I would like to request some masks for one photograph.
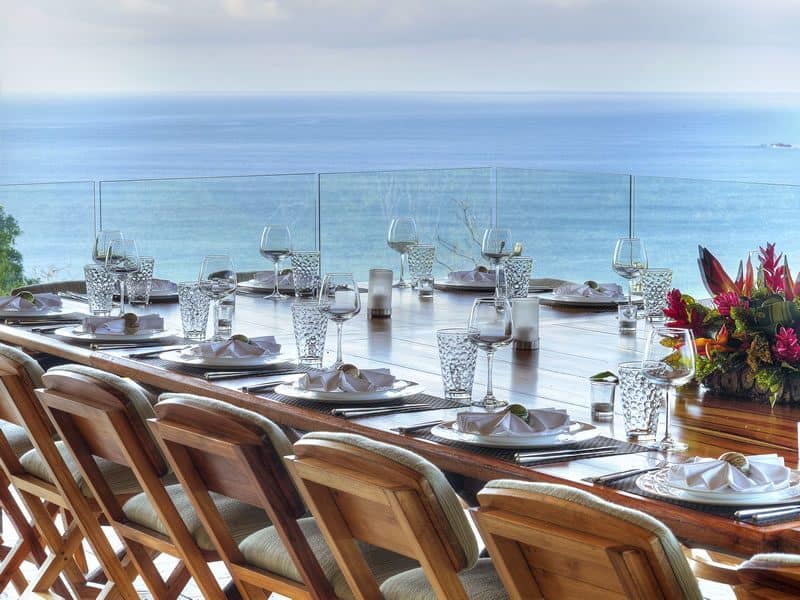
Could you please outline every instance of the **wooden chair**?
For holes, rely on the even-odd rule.
[[[489,559],[478,559],[478,546],[469,522],[455,493],[440,470],[426,460],[406,450],[353,434],[313,432],[294,444],[295,455],[286,458],[289,471],[315,517],[340,567],[356,598],[397,600],[413,598],[417,600],[439,599],[458,600],[473,598],[484,600],[504,599],[508,597]],[[362,542],[387,549],[418,561],[421,567],[390,577],[380,584],[364,559]]]
[[[114,375],[81,365],[67,365],[52,369],[42,377],[46,389],[36,391],[51,417],[62,439],[74,455],[83,480],[102,509],[108,522],[122,540],[139,574],[156,598],[167,600],[177,597],[192,576],[206,599],[221,599],[225,597],[209,568],[208,561],[220,561],[207,539],[180,484],[164,485],[175,480],[169,473],[168,466],[144,419],[155,416],[148,400],[130,383]],[[98,461],[120,465],[132,472],[145,492],[128,499],[115,494],[107,477],[98,467]],[[225,501],[216,504],[245,535],[263,526],[265,519],[263,511],[240,503]],[[182,559],[165,581],[153,564],[153,555],[165,553]]]
[[[757,554],[738,566],[737,573],[742,584],[736,588],[737,599],[745,600],[782,600],[797,599],[800,595],[800,555],[795,555],[772,553],[774,554]]]
[[[53,293],[61,291],[85,294],[86,290],[85,280],[70,280],[68,281],[57,281],[21,286],[16,288],[11,291],[11,295],[15,295],[22,291],[28,291],[32,293]]]
[[[286,471],[282,458],[293,450],[290,442],[278,426],[260,415],[216,400],[184,394],[164,394],[155,408],[157,416],[152,427],[175,471],[188,493],[209,534],[244,598],[264,598],[264,593],[274,592],[293,598],[311,598],[320,599],[361,597],[350,590],[314,519],[304,517],[306,510]],[[224,524],[211,500],[216,493],[263,507],[273,524],[241,540]],[[364,547],[368,562],[381,580],[415,566],[414,562],[382,549]]]

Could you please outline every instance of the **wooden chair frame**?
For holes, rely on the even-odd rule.
[[[215,547],[227,566],[243,598],[247,600],[264,597],[264,592],[273,592],[294,598],[330,599],[336,597],[296,520],[305,515],[306,510],[287,473],[281,457],[272,445],[264,432],[255,424],[199,406],[186,404],[174,399],[164,399],[155,406],[157,418],[149,422],[176,474],[184,487]],[[214,492],[264,509],[306,585],[304,585],[248,564],[208,493]]]

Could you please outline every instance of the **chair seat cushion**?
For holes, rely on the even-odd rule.
[[[476,566],[468,570],[463,571],[458,575],[466,590],[469,600],[503,600],[509,597],[490,559],[478,559]],[[412,598],[416,600],[437,600],[437,597],[422,569],[418,568],[388,578],[380,588],[386,600],[404,600]]]
[[[254,532],[271,524],[265,512],[261,509],[212,492],[210,495],[237,544]],[[176,509],[200,548],[204,550],[214,550],[213,544],[194,509],[189,498],[180,484],[166,486],[166,490],[172,499]],[[128,500],[123,506],[123,510],[128,519],[134,523],[156,531],[164,535],[169,535],[145,493],[141,493]]]
[[[251,535],[239,545],[247,563],[298,582],[302,581],[275,528],[269,527]],[[324,573],[330,582],[338,598],[346,600],[354,597],[313,517],[298,520],[299,527],[308,541],[310,548],[317,558]],[[416,561],[383,549],[358,542],[359,546],[379,585],[389,577],[419,566]]]
[[[25,429],[15,424],[5,421],[0,421],[0,429],[10,445],[12,450],[18,458],[33,448],[32,444]]]
[[[95,457],[95,461],[113,493],[120,495],[135,494],[141,492],[141,487],[132,471],[125,466],[100,458]],[[50,483],[54,483],[49,467],[42,458],[38,451],[34,449],[27,452],[19,460],[26,472]],[[65,463],[80,489],[87,497],[91,497],[91,493],[87,484],[81,474],[77,462],[65,445],[63,441],[56,441],[55,444]]]

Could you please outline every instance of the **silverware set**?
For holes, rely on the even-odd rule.
[[[22,326],[47,326],[51,325],[60,327],[71,324],[77,324],[82,323],[82,319],[70,318],[59,319],[55,318],[43,319],[8,318],[7,318],[3,320],[5,325]]]
[[[746,520],[758,523],[775,519],[781,519],[791,517],[800,517],[800,505],[796,504],[790,505],[764,507],[751,509],[739,510],[734,513],[735,520]]]
[[[185,345],[174,345],[170,346],[163,346],[156,349],[142,352],[127,354],[128,358],[135,358],[139,359],[154,358],[158,357],[161,353],[173,350],[181,350],[190,346]],[[138,347],[136,346],[117,346],[117,348],[130,347]],[[106,349],[111,349],[110,347],[106,347]]]
[[[423,403],[412,403],[414,404],[392,405],[386,405],[347,407],[336,408],[332,409],[331,414],[345,418],[355,418],[409,412],[418,412],[424,410],[431,409],[430,405]]]
[[[408,426],[399,426],[391,429],[397,432],[405,435],[418,432],[427,429],[434,427],[442,423],[442,420],[433,420],[431,421],[423,422],[415,424]]]
[[[221,380],[243,378],[255,376],[283,375],[298,374],[303,374],[294,367],[288,368],[276,368],[267,370],[251,371],[211,371],[207,372],[202,376],[209,381],[217,381]]]
[[[571,448],[556,450],[536,451],[518,452],[514,454],[515,461],[519,464],[528,464],[548,460],[564,459],[565,460],[583,458],[590,458],[613,455],[617,452],[618,448],[616,445],[608,445],[581,449]]]
[[[593,477],[584,478],[585,481],[597,484],[607,484],[612,483],[650,472],[662,469],[666,465],[662,464],[641,468],[635,468]]]
[[[249,393],[259,393],[267,391],[273,391],[277,386],[290,383],[289,381],[285,380],[280,380],[276,381],[272,381],[254,385],[244,386],[240,388],[242,392]]]

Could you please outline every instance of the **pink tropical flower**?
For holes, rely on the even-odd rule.
[[[795,363],[800,362],[800,343],[798,343],[797,335],[794,329],[784,327],[780,327],[776,335],[776,340],[773,348],[773,352],[776,358],[787,363]]]
[[[730,315],[731,308],[743,306],[740,296],[733,292],[728,292],[716,296],[713,300],[721,316],[729,317]],[[746,302],[744,306],[748,306]]]

